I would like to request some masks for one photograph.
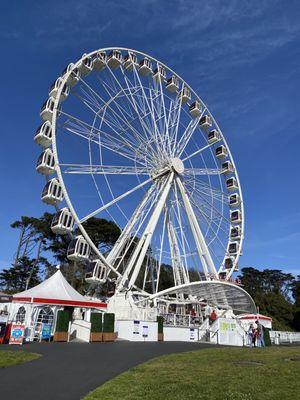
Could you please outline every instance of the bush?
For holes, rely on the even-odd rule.
[[[91,313],[91,332],[95,333],[102,332],[102,313]]]
[[[114,326],[115,318],[115,314],[111,313],[106,313],[104,314],[103,323],[103,332],[114,332]]]
[[[57,332],[68,332],[69,323],[71,314],[68,311],[64,310],[59,310],[57,314],[56,331]]]
[[[271,329],[267,328],[264,328],[263,330],[263,334],[264,338],[265,346],[271,346],[271,344],[270,333],[269,333]]]
[[[164,318],[162,316],[158,316],[157,318],[158,326],[158,333],[163,333],[163,328]]]

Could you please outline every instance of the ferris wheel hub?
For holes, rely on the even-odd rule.
[[[177,158],[171,158],[171,166],[176,173],[182,174],[184,171],[184,166],[183,161],[176,157]]]

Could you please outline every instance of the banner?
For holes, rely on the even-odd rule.
[[[25,330],[25,325],[19,324],[12,324],[11,327],[11,332],[9,342],[9,344],[17,344],[22,345],[23,343],[24,336]]]
[[[139,334],[140,326],[140,321],[136,320],[134,320],[133,323],[133,334]]]
[[[144,324],[143,329],[142,335],[144,338],[148,337],[149,327],[145,325]]]
[[[41,339],[44,340],[50,340],[51,338],[52,324],[43,323],[42,328],[41,335]]]

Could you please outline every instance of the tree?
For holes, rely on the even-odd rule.
[[[40,283],[40,279],[39,275],[40,271],[40,263],[36,264],[36,259],[30,259],[25,256],[18,259],[17,265],[14,265],[7,269],[3,269],[3,270],[0,274],[0,287],[9,293],[14,293],[26,290],[26,285],[29,277],[31,274],[30,287],[32,287]],[[43,263],[47,263],[47,261],[43,259]]]
[[[250,267],[248,268],[243,268],[242,273],[239,277],[244,288],[253,298],[261,313],[269,315],[273,318],[273,327],[280,329],[293,329],[294,310],[294,306],[291,299],[291,294],[294,283],[294,279],[293,275],[284,272],[280,270],[270,269],[266,269],[262,271]]]

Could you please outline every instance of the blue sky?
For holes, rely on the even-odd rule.
[[[12,259],[17,243],[17,234],[9,225],[22,215],[41,215],[48,208],[39,200],[43,183],[35,171],[35,164],[39,151],[32,138],[39,121],[39,109],[46,97],[49,86],[67,64],[77,59],[83,53],[102,47],[119,46],[140,50],[150,54],[170,66],[195,89],[218,121],[228,141],[239,172],[245,202],[246,224],[244,254],[239,265],[261,268],[280,268],[293,273],[299,273],[300,213],[299,159],[300,141],[300,3],[296,1],[168,1],[160,0],[120,1],[12,1],[3,3],[0,17],[1,69],[1,158],[0,179],[2,183],[0,221],[1,239],[0,268],[8,266]]]

